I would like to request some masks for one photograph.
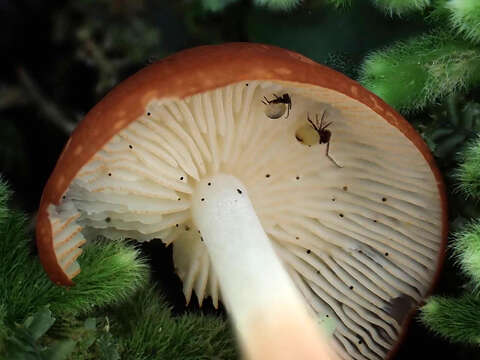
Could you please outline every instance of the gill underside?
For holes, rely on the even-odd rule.
[[[200,233],[191,219],[191,200],[197,181],[218,173],[232,174],[244,183],[265,231],[322,327],[327,327],[335,340],[337,353],[344,359],[383,359],[398,339],[405,317],[424,297],[436,268],[440,237],[441,214],[436,183],[422,156],[397,129],[381,120],[358,116],[350,109],[341,109],[341,99],[319,102],[309,98],[307,94],[279,84],[251,81],[232,85],[182,100],[172,99],[150,102],[142,116],[119,133],[82,168],[68,189],[60,206],[49,208],[57,257],[70,279],[80,271],[77,260],[85,239],[100,235],[110,239],[133,238],[142,241],[158,239],[173,247],[176,271],[183,281],[187,303],[194,291],[200,304],[209,295],[215,307],[221,299],[221,293]],[[342,167],[335,166],[325,155],[325,144],[304,145],[295,138],[295,130],[308,123],[307,114],[321,114],[325,111],[329,114],[331,137],[329,152]],[[270,98],[275,94],[289,93],[292,103],[288,118],[272,119],[265,115],[264,97]],[[371,133],[376,133],[375,142],[371,141]]]

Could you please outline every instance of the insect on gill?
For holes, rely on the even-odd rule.
[[[326,144],[326,151],[325,155],[338,167],[341,168],[344,166],[340,166],[329,154],[329,148],[332,132],[329,130],[326,128],[332,124],[332,121],[325,124],[323,123],[326,118],[326,111],[324,111],[319,122],[318,115],[319,114],[315,114],[315,123],[311,120],[309,115],[307,112],[307,120],[318,134],[319,136],[319,144]]]
[[[262,103],[267,106],[265,112],[266,116],[272,119],[277,119],[284,115],[286,111],[287,113],[286,118],[288,118],[290,111],[292,107],[292,102],[290,97],[288,93],[279,96],[273,93],[274,99],[268,100],[266,96],[263,97]]]

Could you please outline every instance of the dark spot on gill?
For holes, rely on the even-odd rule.
[[[306,251],[307,254],[310,254],[311,252],[310,248],[309,250],[308,248]]]
[[[240,194],[242,194],[242,191],[239,189],[237,189],[237,192]]]
[[[105,222],[110,223],[111,222],[111,218],[110,217],[106,217],[105,220]]]

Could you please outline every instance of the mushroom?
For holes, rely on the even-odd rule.
[[[80,269],[82,246],[88,238],[100,235],[111,239],[132,238],[142,241],[161,239],[166,245],[172,244],[175,268],[183,283],[187,303],[194,291],[200,304],[209,295],[216,307],[221,298],[230,314],[246,357],[254,359],[330,359],[319,328],[341,359],[384,359],[391,356],[399,343],[415,308],[428,295],[439,273],[447,234],[446,196],[441,176],[425,143],[408,122],[377,97],[346,77],[291,51],[267,45],[234,43],[186,50],[153,64],[121,83],[88,113],[69,139],[44,190],[38,214],[37,243],[42,264],[54,283],[71,286]],[[316,117],[328,123],[328,137],[308,121]],[[291,104],[264,101],[283,98],[286,93]]]

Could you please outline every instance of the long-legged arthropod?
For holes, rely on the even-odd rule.
[[[332,134],[330,130],[327,130],[327,127],[333,123],[329,122],[324,125],[324,121],[326,118],[326,110],[322,114],[320,121],[319,122],[318,114],[315,114],[315,123],[311,120],[309,115],[307,112],[307,119],[310,124],[319,135],[319,144],[326,144],[326,151],[325,155],[338,167],[341,168],[344,166],[340,166],[329,154],[329,149],[330,141]]]

